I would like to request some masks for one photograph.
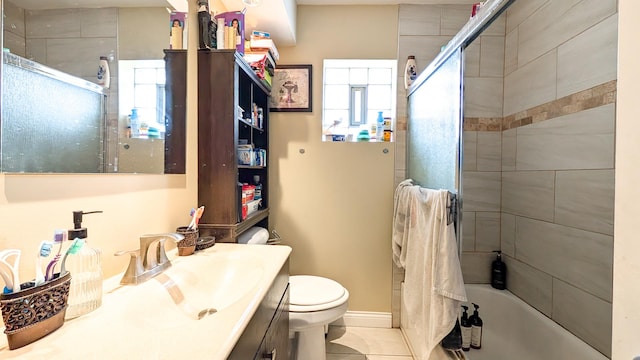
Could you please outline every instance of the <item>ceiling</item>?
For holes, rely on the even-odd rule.
[[[270,32],[273,39],[278,47],[294,46],[296,42],[296,5],[386,5],[409,4],[472,4],[479,0],[263,0],[260,6],[247,8],[245,15],[245,29],[252,30],[258,30]],[[30,9],[75,8],[80,7],[90,8],[97,7],[159,7],[169,6],[167,1],[173,3],[177,1],[185,4],[187,0],[6,0],[18,4],[21,8]],[[219,0],[229,11],[242,10],[244,6],[241,0]],[[188,0],[195,3],[196,0]]]

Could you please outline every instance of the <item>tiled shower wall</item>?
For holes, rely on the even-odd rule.
[[[613,248],[615,82],[617,43],[617,4],[615,0],[590,1],[536,0],[532,1],[517,1],[507,11],[505,54],[504,115],[502,137],[502,189],[501,247],[506,256],[508,270],[508,286],[511,291],[609,357],[611,342],[611,312]]]
[[[3,27],[3,47],[9,49],[14,54],[25,57],[26,51],[26,45],[25,22],[24,9],[18,7],[9,2],[4,2],[3,7],[3,14],[4,18]]]
[[[501,126],[503,115],[504,52],[505,34],[505,14],[497,19],[477,38],[465,49],[464,88],[463,174],[462,187],[463,208],[462,225],[462,255],[461,262],[465,283],[489,283],[488,264],[494,256],[492,251],[500,249],[500,240],[501,196],[500,192],[501,176]]]
[[[488,283],[490,275],[491,250],[499,248],[504,252],[508,268],[508,287],[515,294],[606,355],[610,357],[614,181],[613,176],[617,33],[616,1],[518,0],[508,9],[503,22],[492,25],[495,30],[502,26],[503,33],[486,33],[493,38],[475,40],[467,53],[465,85],[464,179],[463,250],[462,266],[466,282]],[[410,6],[400,5],[399,60],[402,64],[412,49],[427,49],[442,41],[440,34],[420,35],[426,25],[415,19],[434,19],[449,24],[442,6]],[[403,275],[401,269],[394,269],[394,326],[399,312],[399,283]],[[397,182],[404,177],[403,143],[398,143],[396,172]],[[406,109],[399,106],[398,125],[406,124]],[[468,8],[453,6],[460,15],[459,20],[468,18]],[[503,74],[495,65],[502,54]],[[405,93],[400,93],[398,104],[405,104]],[[504,35],[503,49],[498,44]]]

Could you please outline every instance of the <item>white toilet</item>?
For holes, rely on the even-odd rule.
[[[325,337],[325,326],[343,316],[347,310],[349,293],[344,287],[334,280],[321,277],[305,275],[296,275],[289,278],[290,286],[289,329],[295,336],[297,344],[294,349],[295,353],[292,359],[303,360],[326,360]]]
[[[289,329],[295,340],[291,360],[326,360],[325,337],[325,327],[330,323],[342,317],[347,312],[349,293],[342,285],[331,279],[316,276],[302,275],[289,276],[290,291],[289,312]],[[238,237],[238,243],[262,245],[266,244],[270,234],[266,229],[254,226]]]

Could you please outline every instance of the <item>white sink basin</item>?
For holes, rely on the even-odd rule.
[[[175,328],[184,326],[184,322],[198,321],[217,314],[244,297],[252,294],[262,278],[264,271],[263,260],[252,254],[236,253],[199,253],[188,257],[174,259],[171,267],[160,274],[142,284],[135,286],[135,292],[143,292],[144,296],[134,296],[134,301],[129,301],[126,310],[129,316],[141,319],[144,326],[150,325],[161,328]],[[155,310],[147,316],[141,315],[157,308],[162,309],[162,316],[154,316]]]

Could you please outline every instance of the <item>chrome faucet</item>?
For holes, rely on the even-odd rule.
[[[175,233],[144,235],[140,237],[140,248],[136,250],[124,251],[117,252],[113,255],[119,256],[127,254],[131,256],[128,267],[120,282],[122,284],[139,284],[155,276],[171,266],[171,263],[166,254],[164,244],[166,239],[174,240],[176,243],[184,238],[183,235]]]

